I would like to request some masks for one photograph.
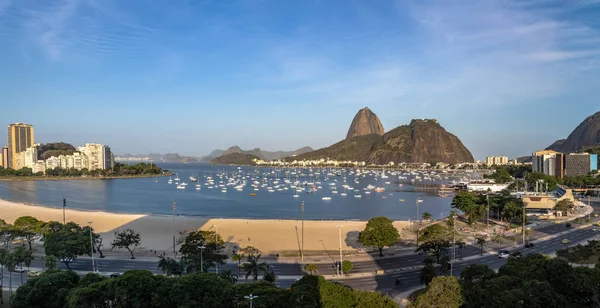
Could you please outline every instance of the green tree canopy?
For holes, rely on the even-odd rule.
[[[36,236],[40,235],[43,228],[44,222],[41,221],[31,216],[23,216],[16,219],[14,223],[14,227],[20,230],[22,235],[28,243],[30,251],[32,248],[32,243],[36,237]]]
[[[141,241],[141,237],[140,233],[136,232],[132,229],[123,230],[115,231],[115,237],[112,243],[112,248],[124,248],[128,250],[131,255],[131,259],[135,259],[133,252],[134,252],[136,248],[140,245]]]
[[[400,239],[400,235],[397,229],[393,226],[393,222],[386,217],[381,216],[379,217],[375,217],[369,220],[364,230],[359,234],[357,242],[363,245],[378,248],[380,256],[384,256],[382,251],[384,247],[395,245]]]
[[[69,268],[69,264],[75,260],[78,256],[85,255],[91,255],[91,251],[89,235],[89,227],[84,228],[72,222],[64,224],[53,225],[52,229],[48,230],[47,231],[44,236],[44,246],[46,255],[51,255],[56,257]]]
[[[459,308],[463,303],[461,287],[456,277],[450,276],[451,277],[443,276],[435,277],[429,284],[425,293],[421,294],[414,303],[413,307],[418,308],[440,307],[451,308]]]
[[[224,249],[224,242],[220,236],[213,231],[200,231],[191,232],[185,237],[184,241],[179,250],[188,267],[188,272],[204,271],[204,270],[217,264],[224,264],[228,257],[220,252]],[[199,247],[205,247],[202,249]],[[202,261],[205,264],[201,264]]]
[[[461,191],[455,194],[451,203],[452,207],[462,211],[466,215],[468,216],[468,222],[470,225],[486,213],[486,207],[478,202],[480,202],[479,197],[475,194],[471,192],[464,190],[466,191]]]
[[[431,255],[435,256],[437,264],[440,262],[440,258],[446,254],[449,247],[451,247],[452,233],[447,227],[440,223],[434,224],[427,227],[422,230],[419,235],[419,245],[416,251],[422,251]]]

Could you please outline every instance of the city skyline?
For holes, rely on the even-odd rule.
[[[306,146],[321,149],[343,139],[355,113],[366,105],[379,116],[386,132],[415,118],[435,118],[480,160],[492,155],[527,156],[566,136],[586,117],[598,111],[594,91],[600,75],[600,30],[594,19],[600,12],[599,1],[490,1],[426,2],[396,1],[367,5],[358,1],[317,1],[294,4],[274,1],[238,1],[191,4],[186,1],[158,1],[130,4],[113,1],[42,1],[35,4],[13,0],[0,0],[0,41],[5,47],[0,52],[0,99],[5,107],[0,115],[0,123],[25,122],[36,126],[36,143],[64,141],[76,145],[90,141],[110,145],[118,154],[177,153],[197,157],[238,144],[242,149],[291,150]]]

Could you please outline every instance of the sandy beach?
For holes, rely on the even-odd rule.
[[[289,255],[298,253],[302,237],[302,220],[276,220],[216,219],[188,216],[179,216],[175,215],[175,233],[178,242],[185,236],[185,234],[199,229],[203,230],[216,229],[228,246],[226,253],[231,253],[230,249],[234,246],[240,247],[253,246],[266,254],[284,253]],[[126,214],[72,210],[67,208],[65,212],[67,222],[72,221],[81,225],[86,225],[90,220],[95,231],[102,235],[106,247],[113,240],[114,231],[128,228],[133,229],[140,233],[142,237],[142,243],[138,250],[143,251],[154,250],[161,251],[172,251],[173,217],[169,216]],[[356,244],[356,239],[360,231],[364,229],[367,221],[326,221],[304,220],[304,247],[306,254],[328,251],[334,255],[339,248],[338,226],[342,225],[341,231],[342,249],[348,252],[363,248]],[[44,221],[54,220],[62,222],[64,212],[60,209],[21,204],[0,199],[0,218],[10,223],[19,217],[29,215]],[[402,230],[409,224],[405,221],[393,222],[404,237],[407,233]]]

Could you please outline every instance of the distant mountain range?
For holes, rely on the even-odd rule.
[[[383,126],[377,116],[369,108],[363,108],[357,113],[352,122],[345,139],[329,147],[299,155],[293,158],[287,158],[288,161],[297,160],[305,160],[332,159],[342,161],[363,161],[369,164],[383,165],[392,162],[398,163],[402,162],[411,163],[435,163],[439,162],[452,163],[473,162],[474,158],[471,153],[456,136],[448,132],[434,119],[414,119],[407,125],[399,126],[383,134]]]
[[[294,156],[313,151],[312,147],[306,146],[293,151],[264,151],[259,148],[256,148],[252,150],[243,150],[237,145],[231,147],[224,151],[222,150],[214,150],[208,155],[203,157],[201,161],[207,162],[211,162],[216,158],[233,154],[247,154],[252,155],[260,159],[267,161],[281,159],[290,156]],[[242,156],[236,156],[239,158]]]
[[[115,161],[145,161],[150,160],[154,162],[159,162],[182,163],[189,163],[200,162],[200,158],[196,157],[186,156],[181,156],[177,153],[173,153],[159,154],[153,153],[145,155],[139,154],[131,154],[128,153],[120,155],[115,155]]]

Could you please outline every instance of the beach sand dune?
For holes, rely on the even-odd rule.
[[[208,218],[176,215],[174,219],[176,241],[180,242],[187,233],[197,230],[217,230],[227,244],[227,249],[226,253],[230,254],[234,247],[254,246],[265,254],[282,253],[288,255],[298,254],[301,246],[302,238],[302,220],[282,220],[230,219]],[[128,228],[133,229],[140,233],[142,237],[142,244],[138,249],[142,251],[155,250],[160,252],[165,251],[172,251],[173,227],[173,218],[169,216],[109,213],[105,212],[79,211],[66,208],[65,212],[66,222],[72,221],[84,227],[90,220],[95,231],[101,234],[107,248],[114,237],[114,231]],[[365,228],[366,221],[325,221],[305,220],[304,225],[304,247],[306,255],[328,253],[335,255],[339,252],[339,245],[338,226],[342,225],[341,232],[342,250],[347,251],[353,251],[362,248],[355,243],[359,232]],[[63,209],[21,204],[0,199],[0,218],[10,223],[21,216],[30,215],[44,221],[53,220],[63,222]],[[407,226],[408,222],[398,221],[393,223],[399,231]]]

